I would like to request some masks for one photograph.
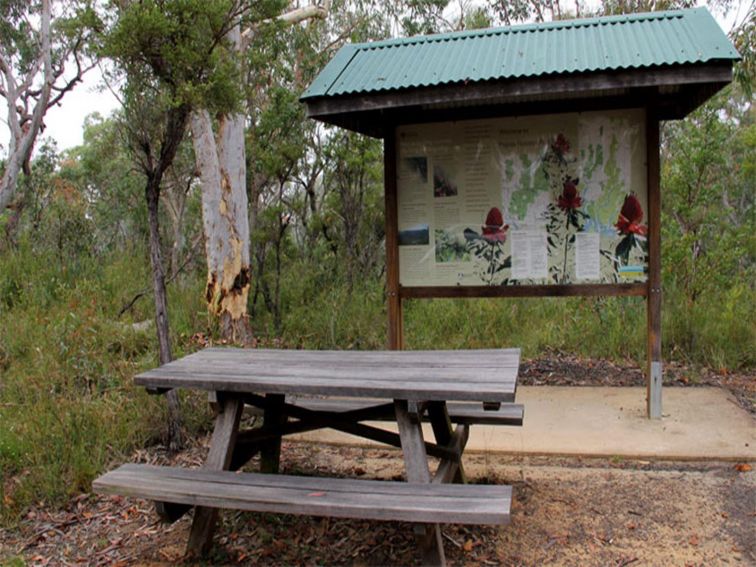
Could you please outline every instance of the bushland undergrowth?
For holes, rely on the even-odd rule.
[[[139,249],[95,259],[85,255],[70,263],[22,244],[16,251],[0,256],[0,463],[2,474],[0,501],[3,522],[13,522],[30,502],[58,503],[74,493],[88,490],[91,480],[111,462],[124,459],[135,448],[160,441],[165,421],[163,400],[149,396],[131,384],[132,375],[157,363],[154,328],[133,324],[151,319],[151,300],[143,298],[119,320],[118,312],[149,279],[145,254]],[[635,298],[569,299],[433,300],[407,302],[405,316],[407,348],[424,349],[522,346],[524,357],[536,357],[549,347],[588,356],[642,362],[645,351],[645,311],[643,301]],[[383,283],[379,279],[365,280],[349,291],[344,278],[294,264],[283,276],[281,334],[276,337],[272,317],[262,312],[251,323],[265,345],[275,338],[286,348],[375,349],[384,347],[386,315],[383,299]],[[752,369],[756,339],[749,306],[754,305],[754,291],[743,283],[690,307],[673,286],[666,289],[664,307],[665,357],[718,368]],[[196,332],[212,340],[216,333],[205,314],[202,296],[203,275],[196,271],[174,281],[169,289],[172,334],[178,356],[200,347]],[[209,414],[200,395],[182,398],[185,424],[192,434],[209,425]]]

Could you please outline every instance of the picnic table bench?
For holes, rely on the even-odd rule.
[[[176,388],[207,390],[217,415],[207,458],[202,469],[127,464],[96,479],[92,486],[97,492],[153,499],[161,517],[172,522],[194,506],[195,510],[187,551],[191,554],[204,554],[209,548],[220,508],[267,512],[413,522],[426,564],[445,564],[439,523],[508,524],[513,490],[508,486],[466,484],[462,459],[471,424],[522,425],[523,407],[514,403],[519,362],[519,349],[443,351],[322,351],[209,348],[136,376],[135,383],[157,394]],[[407,482],[278,475],[282,436],[324,428],[330,428],[402,448]],[[239,429],[246,405],[263,418],[262,427]],[[261,473],[235,473],[259,452]],[[398,426],[398,434],[364,422],[393,420]],[[431,424],[435,443],[423,439],[422,422]],[[432,476],[428,456],[441,460]]]

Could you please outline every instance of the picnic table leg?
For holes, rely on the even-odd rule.
[[[244,404],[242,400],[234,398],[223,398],[219,405],[219,412],[215,420],[215,426],[211,439],[209,451],[204,467],[211,470],[228,470],[230,465]],[[187,548],[187,556],[200,556],[205,554],[211,545],[213,534],[218,517],[218,510],[213,508],[197,507],[195,511]]]
[[[395,410],[400,436],[408,483],[431,483],[431,478],[421,424],[413,422],[409,415],[406,400],[395,400]],[[446,566],[440,527],[437,523],[430,525],[417,525],[415,529],[419,545],[423,554],[423,565]]]
[[[452,441],[453,431],[447,408],[446,403],[442,401],[432,401],[428,403],[428,413],[436,441],[438,445],[446,446]],[[456,471],[454,474],[453,482],[461,484],[466,484],[466,475],[462,463],[460,454],[460,460],[456,465]]]
[[[278,394],[268,394],[265,396],[266,404],[264,409],[262,430],[266,431],[279,429],[288,419],[282,411],[286,396]],[[260,472],[274,474],[279,473],[281,446],[281,435],[275,438],[260,444]]]

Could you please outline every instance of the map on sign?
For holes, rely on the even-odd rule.
[[[504,118],[404,126],[398,129],[397,168],[400,284],[404,286],[439,286],[524,285],[643,282],[647,273],[646,177],[645,118],[643,110],[621,110]]]

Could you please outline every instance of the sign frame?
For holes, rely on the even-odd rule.
[[[441,298],[565,297],[572,296],[633,296],[645,298],[647,317],[647,413],[650,418],[661,418],[662,359],[661,354],[661,224],[659,138],[659,112],[654,104],[622,106],[618,110],[643,108],[645,112],[647,212],[648,234],[648,269],[646,281],[633,283],[594,283],[584,284],[495,286],[401,286],[399,277],[397,135],[398,122],[385,125],[384,148],[384,168],[386,235],[386,254],[389,349],[404,349],[403,299]],[[453,115],[440,122],[453,122],[461,120],[458,115]],[[488,119],[513,115],[509,113],[489,115]],[[550,112],[542,110],[533,114],[558,114],[554,109]],[[597,110],[594,106],[581,110]]]

